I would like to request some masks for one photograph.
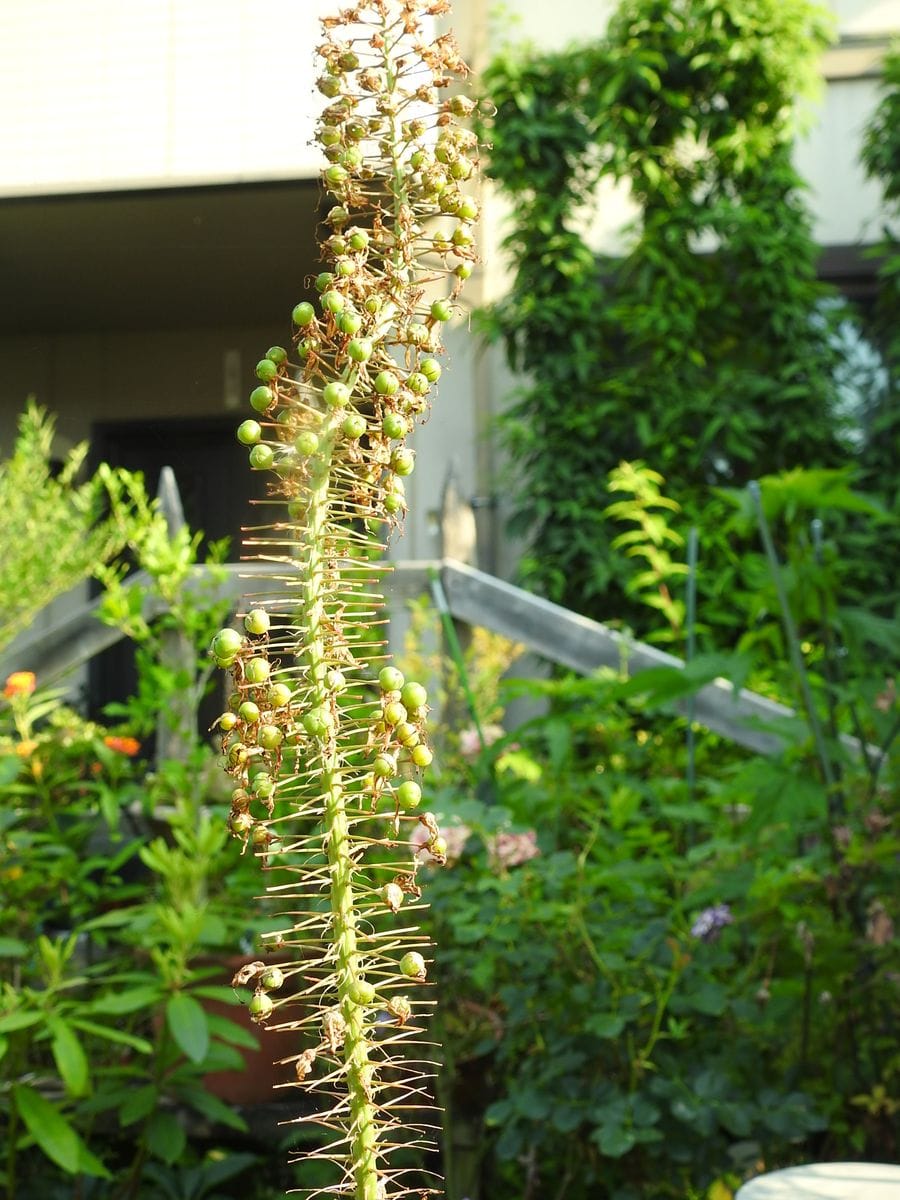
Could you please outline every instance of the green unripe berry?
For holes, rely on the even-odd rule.
[[[349,173],[344,165],[336,164],[331,164],[325,171],[324,176],[327,183],[332,187],[340,187],[346,183],[349,177]]]
[[[454,267],[454,275],[461,280],[465,280],[469,278],[473,271],[472,264],[467,262],[461,262]]]
[[[326,292],[332,285],[334,281],[334,276],[332,272],[322,272],[317,275],[315,282],[316,290],[322,293]]]
[[[422,791],[420,785],[412,780],[405,780],[396,790],[396,796],[399,806],[405,810],[414,809],[420,804],[422,797]]]
[[[370,338],[355,338],[348,343],[347,350],[348,355],[354,362],[365,362],[369,360],[373,351],[373,344]]]
[[[214,654],[220,658],[234,657],[243,645],[244,639],[239,632],[230,628],[224,628],[217,632],[212,641],[211,647]]]
[[[225,712],[217,720],[216,724],[225,732],[229,732],[235,728],[238,722],[237,715],[231,712]]]
[[[472,197],[464,196],[458,206],[456,212],[457,217],[462,220],[473,221],[477,219],[479,214],[478,204]]]
[[[257,378],[264,382],[268,382],[274,380],[278,374],[278,370],[277,366],[270,358],[266,357],[259,361],[256,366],[255,371]]]
[[[401,722],[394,730],[394,736],[398,743],[405,748],[411,748],[419,742],[420,738],[419,732],[415,725],[409,722]]]
[[[383,717],[386,725],[393,727],[405,721],[408,715],[405,707],[400,701],[392,701],[384,707]]]
[[[352,277],[356,273],[357,267],[356,263],[352,259],[346,258],[340,258],[336,264],[336,272],[339,277],[344,278]]]
[[[294,444],[297,452],[305,456],[310,456],[316,453],[319,447],[319,438],[312,430],[303,430],[297,437]]]
[[[392,452],[390,462],[390,467],[397,475],[404,476],[408,476],[413,472],[415,464],[415,455],[413,451],[406,447],[398,447]]]
[[[305,327],[312,323],[315,318],[315,310],[311,303],[305,301],[297,304],[292,311],[292,319],[295,325],[299,327]]]
[[[340,131],[337,127],[330,125],[325,125],[318,131],[318,139],[321,145],[325,147],[341,144],[342,136]]]
[[[256,775],[250,784],[250,789],[257,798],[264,800],[270,798],[273,794],[275,789],[275,785],[274,781],[268,773],[261,773]]]
[[[373,1002],[376,994],[374,986],[369,982],[362,980],[354,980],[348,991],[348,995],[355,1005],[366,1005]]]
[[[447,321],[451,318],[453,311],[451,303],[447,300],[437,300],[432,303],[430,310],[432,318],[437,321],[443,322]]]
[[[424,707],[427,702],[427,692],[425,688],[422,684],[415,681],[410,681],[405,684],[401,690],[401,701],[411,710],[416,710]]]
[[[357,333],[362,325],[362,318],[359,313],[353,310],[344,309],[340,314],[337,323],[340,331],[347,335],[353,335]]]
[[[367,424],[365,419],[360,413],[350,413],[344,418],[341,428],[345,436],[353,440],[360,438],[366,432]]]
[[[244,619],[244,626],[248,633],[258,636],[267,633],[270,627],[270,619],[268,613],[263,609],[254,609],[247,613]]]
[[[383,305],[383,301],[381,297],[376,295],[371,295],[366,300],[364,306],[366,310],[370,315],[374,315],[381,311]]]
[[[262,685],[268,680],[270,672],[270,665],[267,659],[260,657],[250,658],[245,667],[245,677],[248,683],[255,686]]]
[[[424,395],[430,390],[430,384],[425,375],[420,372],[412,372],[407,380],[407,385],[412,392],[416,395]]]
[[[325,310],[334,314],[338,314],[345,308],[346,300],[341,292],[331,289],[323,293],[322,298],[322,305]]]
[[[409,951],[400,959],[399,968],[402,974],[409,978],[424,980],[427,974],[427,970],[424,958],[420,953],[413,951]]]
[[[269,995],[264,990],[259,990],[254,993],[249,1003],[248,1008],[251,1020],[257,1023],[263,1022],[270,1017],[274,1009],[274,1003]]]
[[[364,229],[354,228],[349,231],[348,238],[348,243],[350,248],[355,251],[360,252],[366,249],[369,243],[369,235]]]
[[[387,513],[393,515],[405,511],[406,505],[404,498],[398,494],[394,493],[388,493],[383,500],[384,508]]]
[[[382,422],[382,429],[386,437],[390,439],[398,439],[404,437],[409,431],[409,423],[404,417],[397,413],[393,412],[387,412]]]
[[[231,766],[236,766],[241,765],[246,762],[249,754],[247,747],[243,743],[235,742],[229,747],[228,751],[227,760]]]
[[[427,325],[417,322],[410,324],[407,329],[407,337],[410,342],[415,345],[427,345],[430,340],[430,332]]]
[[[266,357],[277,365],[283,364],[287,359],[287,352],[283,347],[275,345],[269,348],[266,353]]]
[[[333,691],[341,691],[346,687],[347,683],[344,673],[337,669],[330,669],[326,675],[326,685]]]
[[[326,385],[323,391],[323,398],[328,407],[333,408],[339,408],[344,407],[348,404],[351,393],[350,389],[345,383],[338,381],[332,381]]]
[[[276,990],[280,988],[284,985],[284,975],[282,971],[279,967],[273,966],[267,968],[260,977],[260,983],[263,988],[267,990]]]
[[[249,812],[243,811],[238,811],[231,814],[228,821],[229,828],[235,836],[243,837],[249,834],[253,827],[254,821]]]
[[[291,689],[283,683],[275,683],[269,689],[266,696],[266,701],[270,708],[279,708],[287,706],[290,702],[292,695]]]
[[[394,372],[385,370],[379,373],[374,380],[374,386],[377,393],[384,396],[390,396],[395,394],[399,390],[400,384],[398,377]]]
[[[252,469],[257,470],[265,470],[269,469],[273,466],[275,458],[274,450],[269,446],[261,443],[256,445],[251,449],[249,457],[249,462]]]
[[[257,742],[259,746],[268,751],[273,751],[279,747],[283,740],[283,734],[277,726],[270,724],[264,724],[260,726],[257,735]]]
[[[239,708],[239,714],[242,721],[249,724],[254,724],[259,721],[260,715],[260,710],[257,704],[251,701],[244,701]]]
[[[412,747],[411,756],[412,761],[418,768],[425,768],[430,765],[433,760],[433,752],[425,745],[421,743]]]
[[[400,691],[404,685],[405,680],[401,671],[395,667],[391,666],[386,666],[379,671],[378,682],[383,692]]]
[[[373,764],[373,772],[376,778],[385,779],[390,778],[396,774],[397,765],[394,756],[387,754],[380,754],[376,758]]]
[[[312,737],[321,738],[327,735],[331,725],[330,714],[326,709],[321,707],[310,710],[302,717],[302,724],[306,732]]]
[[[419,365],[421,373],[426,377],[430,383],[436,383],[440,377],[442,372],[442,368],[435,358],[425,358]]]
[[[427,848],[430,854],[435,858],[441,860],[446,860],[448,846],[445,838],[441,835],[435,835],[427,844]]]
[[[251,391],[249,399],[250,405],[257,411],[261,413],[265,413],[274,401],[275,397],[270,389],[264,386],[258,386]]]

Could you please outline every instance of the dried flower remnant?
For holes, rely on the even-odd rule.
[[[429,1051],[420,1049],[427,1012],[428,941],[415,930],[410,912],[419,903],[417,830],[424,830],[430,863],[446,862],[447,844],[432,814],[417,812],[423,797],[421,773],[429,763],[426,689],[388,663],[377,633],[383,620],[379,556],[406,512],[405,482],[416,466],[407,438],[427,411],[440,374],[441,330],[475,261],[473,229],[479,206],[464,190],[477,165],[477,138],[459,122],[473,104],[449,89],[464,68],[450,36],[433,37],[429,19],[445,11],[445,0],[364,0],[324,24],[317,88],[327,101],[317,131],[326,160],[322,180],[333,201],[321,236],[324,268],[316,279],[318,302],[295,305],[290,347],[272,346],[257,365],[251,417],[237,429],[252,467],[270,479],[261,523],[245,531],[247,555],[271,564],[270,591],[254,595],[241,629],[222,629],[213,640],[212,655],[233,676],[233,696],[217,723],[233,788],[229,828],[272,874],[269,892],[290,916],[272,940],[299,961],[282,965],[306,986],[296,1010],[259,976],[250,1011],[261,1024],[298,1031],[295,1079],[318,1102],[312,1119],[327,1131],[326,1145],[314,1154],[335,1164],[334,1181],[316,1194],[374,1200],[436,1194],[409,1165],[409,1152],[430,1144]]]

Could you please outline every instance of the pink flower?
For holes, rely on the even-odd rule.
[[[489,840],[488,846],[493,863],[497,867],[504,869],[522,864],[539,855],[539,850],[534,829],[520,833],[499,833]]]
[[[461,731],[459,735],[459,743],[460,753],[466,758],[475,758],[481,750],[481,742],[477,729],[473,726]],[[484,740],[485,747],[489,747],[505,734],[501,725],[493,724],[483,725],[481,730]]]

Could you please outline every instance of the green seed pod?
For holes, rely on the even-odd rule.
[[[249,401],[251,406],[257,411],[261,413],[265,413],[273,403],[275,399],[274,393],[267,387],[262,385],[253,389],[250,394]]]
[[[344,435],[352,440],[357,440],[365,434],[367,427],[366,419],[360,413],[351,413],[346,416],[342,423],[341,428]]]
[[[404,722],[397,725],[394,731],[394,736],[397,742],[403,747],[410,748],[416,745],[420,740],[420,735],[418,730],[415,725],[409,722]]]
[[[370,982],[358,979],[353,982],[348,990],[348,994],[353,1003],[361,1006],[370,1004],[374,1001],[376,993],[374,987]]]
[[[269,348],[266,353],[266,357],[277,365],[283,364],[287,359],[287,352],[283,347],[275,345]]]
[[[390,778],[396,774],[397,765],[395,757],[392,755],[384,753],[377,756],[373,764],[373,772],[376,778],[385,779]]]
[[[402,809],[407,810],[415,809],[420,804],[422,797],[422,791],[420,785],[412,780],[405,780],[396,790],[395,794],[399,805]]]
[[[269,723],[261,725],[257,733],[257,744],[266,750],[272,751],[278,748],[283,741],[284,736],[279,727]]]
[[[380,688],[385,692],[400,691],[404,685],[404,676],[398,669],[392,666],[385,666],[379,673],[378,680]]]
[[[313,305],[305,301],[297,304],[292,311],[292,319],[295,325],[299,327],[305,327],[311,324],[315,318],[315,311]]]
[[[411,756],[412,761],[418,768],[424,768],[430,765],[433,760],[433,755],[431,750],[425,745],[421,743],[412,747]]]
[[[401,699],[408,709],[414,711],[424,707],[427,702],[427,692],[422,684],[412,680],[405,683],[401,690]]]
[[[398,475],[405,476],[412,474],[415,464],[415,455],[413,451],[405,446],[402,446],[397,448],[392,452],[390,462],[391,469]]]
[[[397,413],[393,412],[387,412],[384,417],[382,423],[382,429],[385,436],[390,439],[399,439],[405,437],[409,432],[409,423],[404,417]]]
[[[423,957],[419,952],[411,951],[403,955],[398,965],[401,972],[404,976],[413,979],[424,980],[427,975],[427,968]]]
[[[323,309],[334,314],[339,314],[344,308],[347,301],[341,292],[331,289],[323,293],[322,298]]]
[[[249,660],[245,667],[245,677],[248,683],[255,686],[263,684],[268,680],[270,672],[270,664],[266,659],[259,657],[254,657]]]
[[[260,983],[263,988],[268,991],[280,989],[284,984],[285,978],[281,969],[275,965],[267,968],[260,977]]]
[[[267,357],[259,361],[256,366],[255,371],[257,377],[264,382],[268,382],[273,380],[277,377],[278,371],[277,365]]]
[[[408,715],[405,706],[399,701],[393,701],[385,705],[383,715],[384,721],[387,726],[395,726],[405,721]]]
[[[331,408],[338,408],[345,407],[349,402],[351,393],[349,387],[341,381],[334,381],[326,385],[323,391],[323,398],[326,404]]]
[[[269,707],[273,709],[285,707],[290,703],[292,695],[291,689],[286,685],[282,683],[274,683],[268,690],[266,697],[266,701]]]
[[[253,635],[259,636],[268,632],[270,627],[270,619],[268,613],[262,609],[253,609],[244,617],[244,625],[247,632]]]
[[[212,652],[219,658],[233,658],[244,644],[244,639],[239,632],[230,628],[224,628],[214,636],[211,646]]]
[[[440,364],[433,358],[424,358],[419,365],[420,372],[432,383],[436,383],[440,378],[442,371]]]
[[[354,338],[348,343],[347,350],[348,356],[354,361],[358,363],[362,363],[369,360],[373,352],[373,343],[371,339],[367,338]]]
[[[383,396],[390,396],[395,394],[399,390],[400,384],[398,377],[394,372],[386,370],[379,373],[374,380],[374,386],[377,393]]]
[[[252,449],[249,456],[250,467],[256,470],[262,470],[269,469],[273,466],[275,458],[274,451],[271,447],[265,444],[257,444]]]
[[[261,1023],[267,1020],[272,1014],[274,1010],[274,1003],[269,995],[261,990],[257,990],[252,997],[248,1006],[249,1013],[252,1021],[256,1023]]]
[[[238,723],[238,719],[237,715],[231,712],[225,712],[217,719],[216,723],[223,732],[228,732],[234,729]]]
[[[235,836],[242,837],[248,836],[254,825],[254,821],[249,812],[243,811],[232,812],[229,818],[228,824],[231,831]]]
[[[254,724],[258,722],[260,717],[260,710],[257,704],[251,701],[245,701],[240,705],[239,712],[241,720],[248,724]]]
[[[297,450],[300,454],[308,457],[316,453],[319,447],[319,438],[312,430],[303,430],[298,435],[294,443]]]

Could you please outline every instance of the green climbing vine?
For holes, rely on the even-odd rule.
[[[690,520],[705,521],[715,539],[711,489],[801,465],[836,466],[847,453],[834,371],[840,357],[833,331],[841,313],[829,289],[816,280],[817,251],[801,182],[790,162],[799,99],[814,88],[818,55],[827,43],[829,27],[823,9],[808,0],[628,0],[615,11],[605,37],[562,54],[506,54],[491,63],[484,84],[497,110],[486,136],[492,144],[488,169],[512,207],[506,250],[515,272],[511,292],[485,316],[488,335],[503,342],[511,365],[525,380],[502,419],[502,435],[518,478],[512,529],[530,540],[521,568],[527,583],[554,599],[595,616],[641,617],[627,597],[631,564],[608,546],[606,474],[622,460],[642,459],[665,475],[668,492]],[[600,183],[625,185],[637,210],[620,257],[594,254],[586,238],[586,219],[597,211]]]

